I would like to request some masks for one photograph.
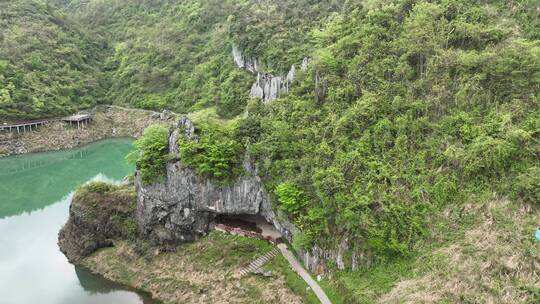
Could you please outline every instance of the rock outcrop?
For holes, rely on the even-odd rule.
[[[174,245],[196,239],[200,236],[205,235],[212,226],[214,218],[218,215],[261,215],[290,235],[286,228],[276,222],[275,215],[270,206],[270,202],[256,171],[248,160],[244,161],[244,169],[247,174],[238,178],[235,182],[229,185],[220,185],[205,177],[198,176],[195,171],[182,163],[177,144],[178,139],[183,136],[191,140],[197,140],[192,123],[186,117],[182,117],[170,134],[169,139],[169,152],[176,157],[167,163],[167,175],[164,182],[150,185],[142,185],[140,175],[136,174],[135,183],[137,191],[137,219],[139,230],[142,236],[160,245]]]
[[[215,218],[219,215],[261,215],[279,231],[285,239],[291,243],[294,235],[298,232],[295,226],[276,213],[272,208],[269,196],[266,192],[256,169],[246,156],[243,164],[246,175],[239,177],[234,183],[225,186],[217,184],[207,178],[198,176],[194,170],[185,166],[182,162],[177,143],[178,139],[182,136],[191,140],[198,140],[192,122],[186,117],[182,117],[170,133],[169,140],[169,152],[175,156],[167,165],[167,176],[164,182],[151,185],[143,185],[138,174],[135,181],[137,192],[137,219],[140,235],[157,245],[173,247],[184,242],[191,241],[206,234],[212,227]],[[307,269],[315,273],[323,273],[327,271],[326,262],[333,261],[339,269],[355,269],[361,259],[356,252],[350,248],[348,243],[345,239],[335,250],[326,250],[316,246],[309,250],[301,250],[297,252]]]
[[[197,175],[195,171],[183,164],[177,141],[182,137],[194,141],[198,140],[193,123],[184,115],[169,132],[169,153],[171,157],[166,166],[166,178],[161,182],[149,185],[142,184],[139,173],[135,175],[135,192],[129,190],[130,186],[121,187],[102,185],[91,185],[84,187],[75,194],[70,209],[70,218],[59,234],[59,244],[61,249],[71,262],[76,262],[102,247],[110,246],[118,239],[130,239],[141,238],[165,249],[172,249],[185,242],[192,241],[207,234],[213,227],[216,217],[223,215],[259,215],[263,217],[277,229],[287,241],[292,242],[293,236],[298,233],[297,228],[272,208],[271,202],[255,167],[246,155],[243,163],[245,175],[238,177],[232,184],[222,185],[214,182],[210,179]],[[316,246],[309,250],[296,251],[306,268],[317,274],[327,272],[326,262],[332,261],[341,269],[354,269],[366,259],[351,248],[345,239],[335,250],[327,250]]]
[[[253,74],[257,74],[260,70],[259,69],[259,64],[257,59],[255,58],[245,57],[240,49],[235,45],[233,45],[232,48],[232,55],[236,65],[240,68],[245,69],[251,73]]]
[[[261,70],[258,59],[244,56],[241,50],[235,45],[232,46],[232,52],[233,60],[238,67],[244,69],[257,76],[256,80],[253,84],[250,91],[250,97],[260,99],[265,103],[267,103],[286,95],[289,91],[290,86],[294,80],[296,75],[296,69],[294,65],[292,65],[287,75],[276,76]],[[305,57],[301,65],[301,70],[306,71],[311,60]]]
[[[60,249],[66,256],[70,262],[75,263],[100,248],[112,246],[115,239],[133,239],[136,235],[135,212],[135,193],[130,186],[114,186],[99,182],[86,185],[78,190],[71,202],[68,221],[60,231],[58,242]]]
[[[359,251],[352,248],[348,240],[344,238],[335,249],[324,249],[318,246],[315,246],[308,250],[297,250],[297,253],[304,266],[312,272],[318,274],[326,273],[328,271],[327,262],[332,261],[339,270],[344,270],[348,269],[353,271],[357,270],[360,264],[370,266],[371,258],[364,253],[359,253]]]

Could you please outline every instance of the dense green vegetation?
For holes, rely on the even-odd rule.
[[[85,213],[92,224],[99,225],[105,225],[108,223],[116,238],[135,240],[137,236],[137,224],[134,216],[136,209],[136,193],[132,186],[118,186],[103,182],[95,181],[82,186],[78,188],[73,199],[73,204],[77,205],[84,204]]]
[[[88,107],[102,101],[105,81],[101,74],[99,62],[106,43],[91,36],[45,1],[29,0],[19,1],[0,1],[0,121],[26,119],[55,116],[71,113],[77,109]]]
[[[111,84],[106,96],[110,102],[152,109],[168,108],[181,112],[187,112],[193,108],[202,108],[215,105],[222,106],[226,112],[238,111],[233,103],[241,104],[247,100],[247,93],[245,89],[241,91],[237,87],[249,88],[249,75],[234,69],[230,56],[230,46],[225,25],[227,18],[235,9],[236,5],[231,1],[144,1],[134,0],[128,1],[113,0],[109,1],[68,1],[67,10],[75,13],[79,20],[95,29],[98,34],[108,37],[111,45],[110,53],[103,65]]]
[[[258,57],[267,70],[283,73],[294,63],[299,64],[314,41],[303,33],[340,6],[338,1],[244,1],[198,0],[182,1],[160,0],[156,1],[136,0],[85,1],[75,0],[23,0],[2,4],[7,10],[2,19],[8,44],[0,46],[1,102],[7,110],[0,113],[0,117],[20,119],[63,114],[101,102],[119,104],[150,109],[169,109],[185,113],[215,106],[219,115],[230,119],[245,109],[253,76],[235,67],[231,55],[231,46],[233,42],[245,49],[248,56]]]
[[[397,1],[370,7],[359,7],[349,13],[334,16],[324,29],[311,32],[318,44],[313,53],[314,60],[310,71],[301,76],[290,95],[265,107],[253,107],[248,118],[259,132],[247,150],[259,159],[268,187],[279,191],[283,181],[301,188],[310,201],[292,218],[314,242],[334,247],[339,238],[346,237],[362,250],[373,251],[381,255],[408,254],[414,243],[427,234],[427,220],[445,206],[473,199],[480,194],[494,191],[503,196],[517,191],[521,197],[533,197],[539,181],[533,178],[529,166],[538,162],[539,152],[540,42],[525,38],[532,34],[513,19],[499,18],[508,15],[505,5],[494,3],[483,5],[469,1]]]
[[[166,173],[166,164],[169,146],[168,143],[168,129],[159,125],[153,125],[147,128],[146,128],[142,136],[134,142],[135,150],[126,157],[129,161],[135,164],[140,173],[142,182],[145,184],[151,184],[162,180]]]
[[[334,247],[339,240],[333,236],[346,237],[361,250],[372,251],[383,256],[408,254],[414,243],[428,235],[427,220],[445,206],[472,199],[482,193],[494,192],[531,202],[535,200],[538,181],[531,164],[538,162],[538,148],[540,73],[540,43],[538,39],[538,5],[533,1],[475,1],[453,0],[426,1],[418,0],[325,2],[321,1],[212,1],[133,1],[59,1],[64,11],[110,41],[111,51],[103,67],[112,84],[105,96],[115,102],[149,108],[167,107],[186,112],[212,107],[220,118],[232,118],[245,111],[246,115],[227,122],[212,118],[196,122],[200,140],[178,142],[185,162],[203,175],[226,181],[237,174],[241,155],[245,149],[257,161],[266,184],[282,207],[303,232],[302,243]],[[281,73],[307,55],[314,59],[308,71],[299,73],[289,95],[267,106],[246,100],[252,76],[234,67],[230,53],[232,43],[237,44],[247,56],[258,58],[267,70]],[[156,150],[152,139],[139,142],[139,150],[154,156],[138,163],[149,174],[145,181],[155,180],[163,166],[163,151]]]
[[[196,137],[192,140],[182,137],[178,140],[179,150],[183,163],[195,169],[199,175],[206,176],[218,182],[225,183],[230,182],[235,177],[243,173],[240,168],[241,160],[242,146],[239,142],[237,133],[238,129],[238,120],[222,121],[213,108],[195,113],[191,116],[197,124]]]
[[[435,228],[430,224],[449,208],[458,209],[468,203],[483,204],[488,200],[508,198],[521,205],[538,207],[540,148],[540,6],[536,0],[385,0],[347,1],[157,0],[99,1],[57,0],[58,9],[42,4],[37,20],[51,21],[59,38],[53,48],[37,50],[34,61],[32,56],[21,57],[12,48],[0,46],[0,114],[11,118],[60,112],[102,101],[153,109],[169,108],[181,112],[193,112],[199,140],[178,142],[184,162],[202,175],[225,182],[242,173],[241,164],[245,151],[258,164],[259,172],[275,203],[302,232],[295,240],[295,246],[334,248],[346,237],[354,249],[365,253],[372,261],[413,261],[418,245],[432,239]],[[258,58],[266,71],[283,73],[307,56],[313,59],[307,71],[299,72],[288,95],[267,105],[247,98],[253,76],[235,67],[230,53],[233,42],[249,57]],[[153,127],[137,143],[137,162],[145,183],[155,182],[163,175],[167,152],[166,129]],[[36,82],[40,58],[49,78],[58,75],[72,79]],[[108,43],[88,42],[86,33],[73,30],[83,25],[92,29],[91,36]],[[51,101],[45,106],[29,92],[47,93]],[[75,45],[68,56],[55,57],[65,44]],[[346,274],[343,285],[354,285],[353,275]],[[4,5],[16,14],[23,4]],[[4,40],[16,42],[15,36],[3,34]],[[104,59],[92,66],[100,52]],[[68,89],[52,89],[71,82]],[[86,85],[96,85],[91,95]],[[26,37],[24,41],[43,43]]]
[[[279,1],[241,1],[203,0],[175,1],[166,0],[152,1],[135,0],[87,1],[72,0],[56,2],[78,20],[96,30],[96,34],[109,38],[110,50],[103,67],[111,84],[105,98],[110,102],[152,109],[168,108],[183,113],[215,106],[222,117],[230,118],[242,112],[247,102],[252,76],[234,66],[231,55],[231,46],[234,42],[247,51],[247,55],[257,56],[268,69],[283,72],[293,63],[300,63],[309,46],[310,38],[303,33],[309,29],[311,24],[338,7],[339,1]]]

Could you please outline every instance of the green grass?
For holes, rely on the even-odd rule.
[[[190,303],[205,294],[209,302],[215,300],[225,291],[239,303],[266,303],[280,301],[298,297],[302,303],[318,303],[312,292],[306,289],[307,285],[290,268],[287,262],[280,256],[270,262],[267,269],[272,270],[274,276],[269,278],[257,275],[248,275],[239,280],[234,277],[236,271],[246,266],[258,257],[273,249],[273,245],[266,241],[211,231],[206,237],[191,243],[186,243],[173,252],[162,251],[141,241],[136,246],[142,249],[142,255],[135,254],[134,245],[131,241],[117,241],[115,247],[102,249],[95,253],[84,261],[84,266],[95,272],[102,274],[115,281],[153,294],[165,302],[173,302]]]
[[[532,264],[540,262],[540,247],[534,239],[534,232],[540,218],[538,211],[534,206],[529,211],[510,201],[492,198],[480,203],[469,203],[446,210],[445,216],[432,220],[438,224],[432,226],[431,238],[420,244],[406,257],[389,258],[355,272],[349,271],[334,271],[320,283],[335,303],[413,303],[422,302],[422,297],[429,297],[435,303],[479,303],[504,301],[506,303],[536,303],[540,288],[535,278],[535,268]],[[331,293],[338,295],[336,299],[332,298]]]
[[[189,257],[192,262],[201,265],[211,265],[224,259],[223,266],[229,267],[251,261],[255,258],[271,250],[272,246],[266,241],[221,233],[213,232],[198,242],[185,244],[180,250]]]
[[[322,281],[321,284],[326,292],[331,291],[333,295],[332,299],[334,303],[376,303],[377,297],[384,294],[392,289],[396,282],[411,275],[415,259],[402,259],[388,263],[382,264],[360,271],[355,272],[347,271],[333,273]]]

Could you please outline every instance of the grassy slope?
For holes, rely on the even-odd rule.
[[[335,304],[347,303],[534,303],[539,300],[540,285],[536,271],[540,260],[540,254],[533,234],[540,217],[535,207],[518,205],[507,200],[494,198],[483,204],[472,202],[461,207],[446,210],[443,218],[434,219],[432,239],[417,246],[415,255],[407,258],[391,260],[357,272],[336,272],[324,278],[321,284]],[[306,284],[292,271],[284,258],[279,255],[263,268],[274,272],[275,277],[271,279],[253,276],[242,279],[239,286],[233,279],[229,282],[232,272],[270,249],[266,242],[213,232],[208,237],[187,245],[172,253],[148,252],[144,257],[136,257],[129,243],[121,242],[114,247],[101,250],[86,260],[85,265],[115,281],[153,292],[159,298],[169,302],[191,303],[204,297],[210,303],[318,303],[313,293],[308,290]]]
[[[280,257],[275,258],[266,267],[274,273],[272,278],[251,275],[238,280],[233,277],[235,271],[245,266],[257,257],[272,249],[268,242],[216,232],[212,232],[207,236],[193,243],[184,245],[175,252],[161,252],[148,249],[141,257],[134,253],[133,244],[123,241],[116,243],[114,247],[99,250],[84,261],[85,266],[117,282],[150,292],[157,298],[167,303],[215,303],[316,303],[314,295],[307,290],[307,285],[296,275],[292,273],[284,259]]]
[[[414,255],[400,259],[394,259],[354,273],[348,272],[336,272],[327,279],[332,287],[340,292],[343,303],[536,303],[540,300],[539,296],[540,286],[536,270],[540,262],[539,244],[534,238],[534,233],[540,218],[537,207],[513,203],[506,199],[490,198],[485,203],[471,202],[458,207],[448,208],[439,218],[433,219],[432,238],[417,246]]]

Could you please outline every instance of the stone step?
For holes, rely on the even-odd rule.
[[[239,276],[242,277],[250,273],[253,273],[259,271],[262,266],[267,263],[273,258],[276,256],[279,251],[279,249],[277,248],[273,248],[272,250],[259,257],[253,261],[247,266],[242,269],[238,272]]]

